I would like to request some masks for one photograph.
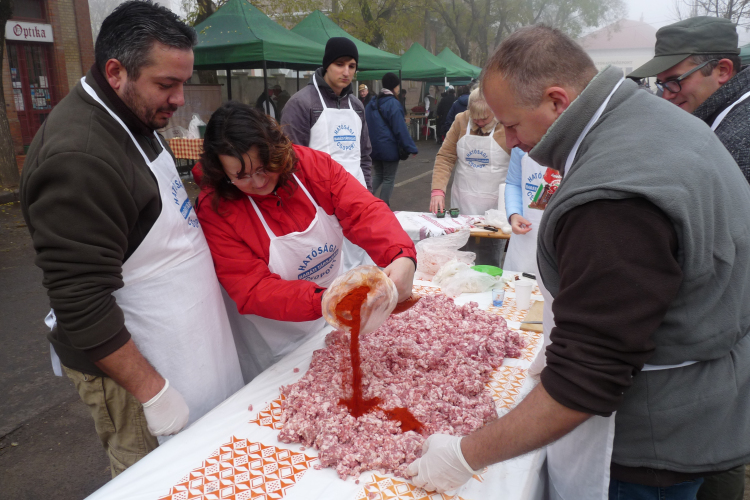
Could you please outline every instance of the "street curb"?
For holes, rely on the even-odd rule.
[[[19,192],[17,189],[12,191],[6,191],[0,192],[0,204],[3,204],[17,202],[20,200],[19,196]]]

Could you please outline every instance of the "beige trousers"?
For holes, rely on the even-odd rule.
[[[142,406],[137,399],[109,377],[99,377],[82,373],[63,366],[67,375],[74,383],[83,402],[87,405],[94,420],[96,431],[109,457],[113,478],[138,461],[158,446],[157,438],[149,433]]]

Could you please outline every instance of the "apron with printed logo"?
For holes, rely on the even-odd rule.
[[[498,193],[499,185],[505,181],[507,173],[510,157],[494,139],[495,126],[487,136],[470,135],[471,120],[468,121],[465,135],[460,138],[456,146],[457,162],[451,190],[452,206],[458,208],[461,214],[470,215],[483,215],[488,210],[498,208]]]
[[[315,201],[304,186],[295,175],[296,182],[316,209],[316,216],[306,230],[277,236],[272,232],[255,201],[248,197],[270,240],[268,267],[271,273],[278,274],[283,281],[305,280],[314,282],[322,288],[327,288],[343,271],[341,251],[344,240],[342,228],[335,215],[328,215]],[[326,323],[322,317],[316,320],[301,322],[282,321],[270,319],[255,315],[240,315],[234,302],[225,294],[241,363],[246,382],[290,352],[305,340],[325,327]]]
[[[123,122],[100,99],[83,78],[81,82],[85,91],[105,109],[126,131],[156,178],[162,202],[162,211],[153,226],[136,250],[122,265],[124,287],[112,293],[125,316],[125,324],[140,352],[169,383],[182,394],[190,410],[189,424],[194,422],[242,387],[243,382],[236,350],[209,248],[168,150],[165,146],[157,159],[151,162]],[[167,437],[159,437],[161,443]]]
[[[512,234],[509,243],[503,268],[513,271],[538,274],[536,257],[538,228],[547,203],[542,201],[542,197],[551,195],[559,184],[560,175],[555,171],[542,166],[537,163],[527,154],[522,157],[521,164],[521,183],[523,210],[521,215],[531,223],[531,230],[525,234]]]
[[[362,120],[353,109],[350,94],[347,100],[349,107],[343,109],[327,108],[315,78],[312,80],[318,93],[323,107],[323,111],[317,121],[313,126],[310,133],[309,147],[316,150],[327,153],[364,186],[366,186],[365,178],[361,168],[361,161],[360,144],[362,128]],[[364,249],[345,239],[342,249],[343,257],[343,271],[345,272],[360,265],[375,265]]]

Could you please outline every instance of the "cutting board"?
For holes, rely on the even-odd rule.
[[[544,301],[534,301],[523,320],[524,321],[543,321],[543,311]],[[521,324],[521,330],[542,333],[543,331],[543,324]]]

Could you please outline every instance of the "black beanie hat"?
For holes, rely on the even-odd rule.
[[[356,46],[353,41],[345,37],[332,37],[326,43],[323,61],[324,72],[329,65],[339,58],[347,56],[353,58],[358,65],[358,51]]]
[[[400,85],[400,81],[397,75],[391,72],[384,74],[382,81],[382,86],[388,90],[393,91],[396,86]]]

